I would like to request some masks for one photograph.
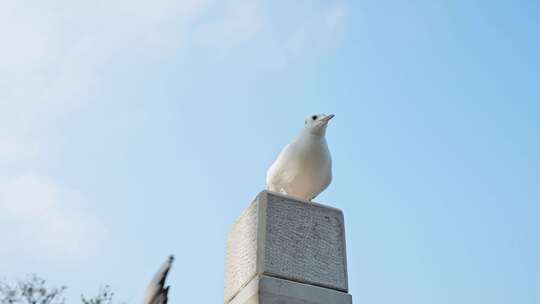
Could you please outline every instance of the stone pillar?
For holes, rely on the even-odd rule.
[[[225,270],[225,283],[224,304],[352,304],[352,297],[348,293],[345,236],[343,214],[341,210],[315,203],[308,203],[285,196],[269,192],[263,191],[233,225],[228,236],[227,252]]]

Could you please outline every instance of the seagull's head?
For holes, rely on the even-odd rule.
[[[328,115],[322,114],[313,114],[309,116],[308,116],[305,121],[305,129],[311,133],[314,134],[324,136],[325,134],[328,123],[335,115],[332,114]]]

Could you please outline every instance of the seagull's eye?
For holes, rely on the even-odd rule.
[[[316,114],[315,116],[314,114],[311,118],[313,119],[311,120],[316,120],[317,118]]]

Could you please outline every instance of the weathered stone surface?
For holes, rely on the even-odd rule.
[[[340,210],[314,203],[308,203],[284,196],[263,191],[233,226],[229,235],[226,262],[225,289],[225,303],[229,301],[239,293],[242,288],[246,289],[256,276],[263,275],[323,287],[344,292],[348,292],[344,226],[343,214]]]
[[[231,298],[246,284],[254,277],[257,271],[256,267],[257,259],[257,235],[258,205],[255,200],[251,205],[234,224],[229,234],[225,267],[225,299],[227,300]]]
[[[348,293],[342,292],[327,288],[320,287],[272,277],[264,275],[258,275],[250,281],[248,285],[243,288],[228,304],[352,304],[352,297]]]
[[[268,194],[266,210],[266,235],[265,244],[263,273],[310,284],[317,285],[343,291],[348,291],[347,279],[343,215],[340,210],[312,203],[307,204],[303,202],[296,201],[280,196]]]

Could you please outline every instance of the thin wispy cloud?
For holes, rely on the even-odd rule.
[[[104,225],[88,205],[80,194],[54,179],[29,173],[16,177],[0,185],[0,230],[4,232],[2,236],[3,241],[10,246],[2,246],[0,253],[1,260],[9,260],[15,257],[22,258],[30,258],[55,262],[66,260],[78,260],[96,255],[107,238],[107,231]]]
[[[48,3],[41,1],[23,2],[7,0],[0,3],[0,41],[3,46],[0,50],[0,87],[6,89],[0,90],[0,213],[2,219],[2,239],[13,239],[13,245],[2,250],[3,257],[16,256],[29,258],[66,257],[81,258],[92,252],[99,252],[107,234],[107,227],[93,211],[92,201],[87,203],[84,194],[60,181],[61,177],[49,174],[42,164],[52,165],[63,157],[64,131],[79,117],[98,103],[109,103],[104,92],[114,92],[114,80],[109,75],[128,66],[136,71],[163,56],[169,56],[179,47],[189,24],[206,5],[206,1],[154,1],[151,6],[142,1],[97,2],[90,5],[61,2]]]
[[[226,49],[241,45],[244,42],[249,42],[255,35],[259,34],[265,25],[265,18],[261,0],[230,0],[222,3],[222,9],[217,17],[210,21],[203,24],[197,32],[195,39],[207,47],[222,49]]]
[[[344,24],[349,13],[345,5],[341,3],[334,3],[309,16],[300,22],[296,27],[292,29],[291,34],[286,44],[289,51],[293,54],[297,56],[301,55],[306,52],[317,49],[335,46],[339,41],[339,37],[340,31]]]

